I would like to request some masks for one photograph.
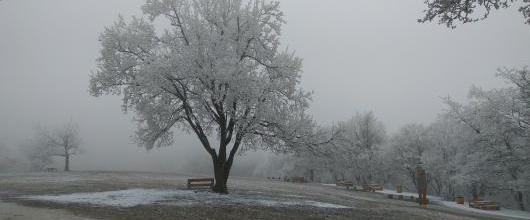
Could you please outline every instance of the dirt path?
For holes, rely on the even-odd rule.
[[[71,213],[64,210],[56,209],[38,208],[19,205],[12,203],[0,202],[0,220],[92,220],[88,218],[84,218],[76,216]]]

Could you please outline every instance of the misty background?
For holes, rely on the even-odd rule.
[[[303,60],[302,84],[305,89],[314,91],[311,113],[318,122],[324,125],[350,118],[357,111],[372,111],[386,126],[388,133],[392,133],[405,123],[431,123],[445,107],[440,98],[449,95],[460,101],[464,101],[471,85],[492,88],[504,85],[503,81],[495,77],[497,67],[522,67],[530,62],[530,29],[522,21],[516,7],[495,11],[484,21],[470,25],[461,25],[453,30],[433,23],[421,24],[416,22],[425,7],[422,0],[412,1],[347,1],[289,0],[280,2],[288,24],[283,26],[282,45],[294,50]],[[53,128],[66,124],[70,119],[79,125],[84,153],[72,159],[72,170],[133,170],[200,173],[211,172],[209,156],[202,148],[195,135],[177,131],[173,146],[148,151],[137,146],[131,139],[136,125],[132,120],[133,114],[123,114],[121,107],[121,98],[117,96],[91,97],[88,92],[89,74],[95,67],[95,62],[100,50],[99,34],[121,15],[126,18],[135,15],[141,16],[140,7],[145,0],[101,0],[83,1],[61,0],[2,0],[0,4],[0,142],[16,155],[19,144],[32,136],[37,125]],[[267,160],[265,152],[250,152],[236,159],[233,175],[253,175],[254,168]]]

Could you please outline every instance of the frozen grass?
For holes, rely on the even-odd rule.
[[[320,208],[330,208],[337,209],[350,207],[335,204],[319,202],[310,200],[295,199],[292,197],[274,197],[258,195],[239,195],[235,194],[223,195],[203,191],[197,192],[186,190],[169,190],[147,189],[130,189],[126,190],[86,193],[78,193],[58,195],[25,196],[19,198],[33,200],[49,201],[59,203],[70,203],[87,204],[100,206],[131,207],[142,205],[160,204],[182,206],[190,206],[203,204],[220,205],[234,205],[232,204],[247,205],[277,207],[294,206],[308,206]]]
[[[467,217],[455,212],[446,212],[448,208],[438,210],[410,208],[410,204],[402,207],[398,202],[388,200],[372,194],[349,191],[333,186],[323,186],[319,184],[297,184],[274,181],[266,181],[262,179],[233,177],[230,182],[230,187],[235,190],[230,195],[220,195],[206,192],[180,191],[174,189],[185,189],[187,177],[191,176],[166,173],[124,172],[110,172],[86,171],[88,172],[0,174],[0,198],[6,198],[11,201],[19,201],[23,204],[34,205],[38,207],[56,207],[62,203],[67,205],[59,207],[99,219],[115,218],[122,219],[244,219],[378,219],[384,216],[394,219],[421,220],[431,219],[458,220],[478,218]],[[164,191],[152,200],[147,196],[137,195],[146,190],[153,192]],[[28,199],[47,199],[37,203],[20,201],[23,194]],[[76,202],[62,201],[68,197]],[[135,208],[127,208],[127,212],[122,210],[126,206]],[[46,202],[53,198],[56,202]],[[129,203],[123,202],[128,199]],[[123,189],[130,190],[117,191]],[[101,192],[93,195],[97,191]]]
[[[0,183],[4,181],[25,181],[30,182],[51,183],[57,183],[76,182],[88,180],[94,181],[103,180],[102,178],[95,178],[89,174],[72,171],[74,172],[69,172],[66,176],[64,172],[41,172],[19,173],[0,173],[0,179]]]

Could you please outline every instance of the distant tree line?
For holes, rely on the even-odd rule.
[[[504,88],[486,90],[476,87],[471,88],[468,103],[459,103],[450,98],[444,98],[447,108],[433,123],[428,125],[414,124],[405,125],[392,135],[387,136],[384,127],[371,112],[358,114],[351,119],[328,127],[328,131],[334,130],[338,135],[317,154],[310,152],[303,152],[280,158],[284,162],[272,161],[275,172],[269,172],[269,175],[303,175],[307,178],[323,182],[334,182],[338,180],[350,180],[359,185],[367,183],[379,183],[391,187],[402,185],[415,192],[415,169],[420,163],[428,172],[429,193],[451,200],[460,195],[470,197],[494,197],[505,205],[527,211],[530,192],[530,73],[526,67],[522,69],[500,69],[498,75],[510,84]]]

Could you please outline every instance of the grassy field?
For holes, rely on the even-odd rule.
[[[230,195],[222,196],[207,192],[192,192],[185,190],[186,179],[190,176],[162,173],[120,172],[74,172],[60,173],[34,173],[0,174],[0,199],[3,201],[0,206],[0,218],[14,220],[19,219],[45,219],[47,215],[51,219],[223,219],[402,219],[406,220],[423,219],[498,219],[491,217],[458,211],[435,205],[431,205],[425,209],[412,202],[385,199],[381,194],[348,191],[340,188],[314,183],[297,184],[274,181],[264,179],[232,177],[229,181]],[[160,200],[148,200],[149,192],[160,193]],[[61,195],[69,195],[70,202],[62,201]],[[105,196],[103,201],[98,195]],[[31,218],[30,214],[38,217]],[[93,192],[105,192],[98,194]]]

